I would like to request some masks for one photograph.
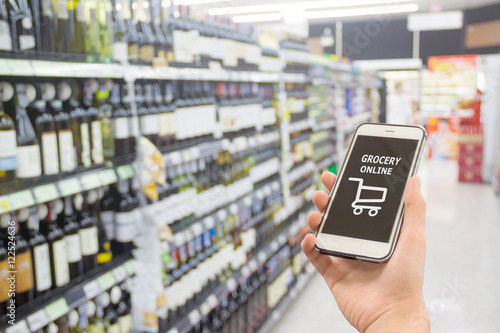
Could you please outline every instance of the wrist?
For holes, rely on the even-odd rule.
[[[364,333],[386,333],[393,332],[404,333],[408,332],[415,333],[430,333],[430,321],[427,309],[423,301],[410,302],[402,304],[395,304],[392,308],[385,312],[366,329]]]

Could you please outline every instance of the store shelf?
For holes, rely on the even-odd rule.
[[[16,314],[16,326],[7,325],[0,327],[0,331],[7,333],[22,333],[37,332],[54,320],[66,314],[72,309],[90,300],[131,276],[135,273],[135,266],[131,254],[127,254],[112,262],[108,265],[97,268],[95,273],[81,280],[74,280],[71,286],[60,291],[56,291],[55,294],[49,294],[49,298],[43,298],[43,302],[36,300],[31,308],[22,307]]]
[[[313,118],[309,117],[290,124],[289,123],[288,129],[290,133],[301,131],[313,128],[314,125],[315,127],[315,122]]]
[[[466,118],[474,116],[475,112],[474,110],[470,109],[463,109],[465,110],[449,111],[429,112],[424,112],[425,117],[430,118],[450,118],[455,117],[462,118]]]
[[[310,82],[310,80],[308,76],[304,74],[284,73],[281,74],[281,78],[284,82],[291,83],[306,83]]]
[[[135,80],[136,79],[154,79],[187,80],[224,81],[247,82],[278,82],[280,76],[278,73],[243,71],[234,71],[222,69],[173,68],[173,67],[156,68],[149,66],[141,66],[114,64],[84,63],[37,60],[21,59],[0,59],[0,76],[50,77],[95,78],[107,78]],[[301,80],[306,80],[305,75]]]
[[[0,198],[0,214],[46,202],[96,188],[115,183],[120,179],[128,179],[134,177],[134,169],[131,164],[114,167],[101,167],[91,170],[84,170],[80,173],[65,176],[43,177],[33,185],[33,181],[25,182],[11,189],[7,186],[2,186]]]
[[[184,163],[190,162],[194,160],[201,159],[226,150],[229,150],[230,146],[230,142],[227,138],[222,140],[214,140],[216,141],[202,143],[194,146],[165,154],[163,156],[166,167],[175,166]]]

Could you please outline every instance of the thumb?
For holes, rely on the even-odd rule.
[[[421,182],[420,177],[414,176],[408,181],[404,196],[405,206],[405,210],[399,243],[396,249],[397,252],[403,251],[406,254],[416,254],[425,256],[426,236],[425,230],[426,218],[426,202],[421,192]]]

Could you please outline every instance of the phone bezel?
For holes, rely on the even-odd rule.
[[[427,135],[425,129],[419,126],[397,125],[365,123],[357,127],[337,179],[331,193],[329,200],[318,229],[316,233],[316,243],[315,247],[317,251],[324,254],[348,258],[373,262],[384,262],[388,260],[393,253],[401,225],[404,208],[404,201],[402,200],[398,209],[393,229],[388,243],[367,240],[323,233],[322,232],[323,227],[338,189],[338,185],[343,177],[345,169],[353,148],[359,135],[393,138],[409,139],[418,140],[417,150],[411,164],[410,175],[408,179],[416,173],[421,158]]]

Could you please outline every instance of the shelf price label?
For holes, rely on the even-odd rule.
[[[67,303],[65,299],[63,298],[62,298],[58,300],[45,307],[45,312],[48,318],[51,322],[54,321],[69,312],[69,308]]]
[[[116,268],[112,271],[112,272],[117,282],[120,282],[126,279],[128,275],[128,274],[124,266],[120,266]]]
[[[14,325],[9,327],[5,330],[5,333],[30,333],[30,329],[29,329],[27,324],[25,320],[21,320]]]
[[[65,180],[59,181],[58,185],[60,190],[61,194],[63,197],[72,195],[78,193],[82,191],[81,185],[78,178],[71,178]]]
[[[179,333],[178,329],[174,327],[175,328],[173,328],[166,333]]]
[[[207,302],[212,310],[213,309],[217,306],[219,302],[217,298],[214,294],[212,294],[208,297]]]
[[[120,179],[124,180],[132,178],[134,175],[134,170],[132,166],[130,165],[125,165],[117,168],[117,172]]]
[[[29,190],[26,190],[14,193],[13,193],[9,195],[10,209],[13,210],[17,210],[21,208],[33,206],[35,205],[35,201],[32,192]]]
[[[56,184],[48,184],[46,185],[38,186],[33,189],[33,193],[35,197],[37,203],[42,203],[54,200],[58,198],[59,194],[55,185]]]
[[[32,314],[32,315],[28,316],[26,320],[32,332],[35,332],[41,329],[49,324],[50,322],[44,310],[42,309]]]
[[[92,173],[88,174],[81,177],[81,180],[82,186],[84,190],[88,190],[96,188],[102,186],[101,178],[100,178],[98,173]]]
[[[235,290],[237,286],[237,284],[234,278],[229,279],[226,283],[226,286],[229,291],[231,292]]]
[[[111,272],[108,272],[97,278],[97,281],[99,285],[102,290],[107,290],[109,289],[116,284],[116,280],[114,276]]]
[[[195,325],[201,320],[201,316],[199,310],[196,309],[189,313],[188,317],[191,324],[192,325],[194,326]]]
[[[116,174],[114,170],[113,169],[110,169],[102,171],[99,174],[101,181],[103,185],[107,185],[111,184],[116,183],[118,179]]]
[[[129,275],[133,275],[135,273],[135,269],[134,260],[128,260],[124,265],[125,269]]]
[[[7,196],[4,196],[0,197],[0,214],[3,213],[8,212],[11,210],[9,201]]]
[[[89,300],[95,297],[99,294],[101,293],[101,288],[100,288],[98,283],[97,280],[93,280],[95,281],[90,282],[83,286],[83,290],[87,299],[89,299]]]

